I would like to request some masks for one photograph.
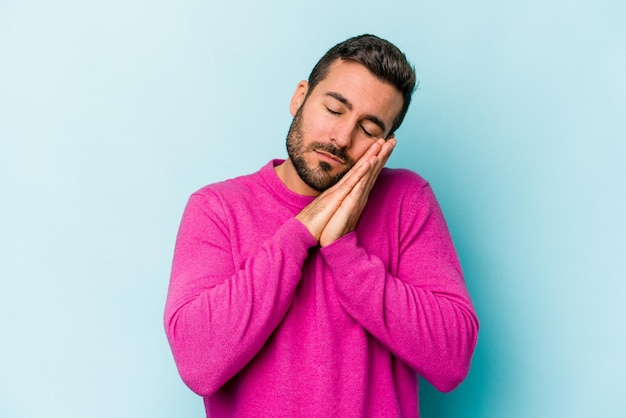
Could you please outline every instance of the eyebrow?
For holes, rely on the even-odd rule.
[[[345,105],[349,110],[353,109],[352,103],[346,98],[339,93],[330,91],[325,95],[335,99]],[[386,131],[386,125],[381,119],[374,115],[369,114],[364,116],[364,118],[370,121],[379,127],[384,134]]]

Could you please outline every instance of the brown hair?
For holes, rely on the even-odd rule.
[[[366,34],[350,38],[336,45],[327,51],[325,55],[317,62],[309,77],[309,94],[327,75],[330,67],[338,59],[349,60],[357,62],[363,65],[378,78],[391,84],[399,90],[404,100],[403,106],[399,114],[395,119],[389,135],[393,134],[402,122],[410,105],[412,94],[417,86],[416,76],[413,66],[408,62],[404,53],[391,43],[374,35]]]

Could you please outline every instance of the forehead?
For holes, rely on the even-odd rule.
[[[330,92],[337,93],[344,97],[358,110],[377,115],[391,125],[392,120],[399,114],[403,104],[403,97],[399,90],[390,83],[380,79],[372,73],[363,65],[354,61],[337,59],[330,67],[324,79],[320,81],[311,94],[326,95]]]

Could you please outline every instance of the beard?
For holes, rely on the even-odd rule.
[[[288,155],[299,177],[311,188],[319,192],[323,192],[334,185],[353,167],[355,163],[347,154],[346,148],[340,148],[335,146],[330,143],[313,142],[306,146],[304,144],[304,132],[302,128],[302,113],[304,102],[294,117],[289,130],[287,138],[287,149]],[[338,173],[332,173],[332,166],[324,161],[320,161],[317,167],[313,167],[309,166],[304,157],[307,152],[311,152],[316,150],[323,151],[334,155],[346,162],[346,168]]]

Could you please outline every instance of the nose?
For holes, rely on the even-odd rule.
[[[346,120],[342,121],[337,121],[333,127],[331,131],[331,135],[330,139],[335,145],[341,148],[350,148],[353,139],[354,129],[351,122]]]

